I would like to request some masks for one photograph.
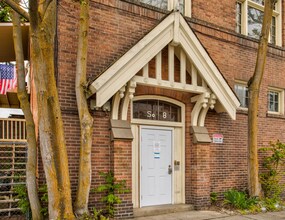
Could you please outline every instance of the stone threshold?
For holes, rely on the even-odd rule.
[[[163,205],[151,206],[139,208],[134,208],[134,217],[142,217],[159,215],[172,213],[190,211],[194,210],[194,205],[184,204],[170,204],[168,205]]]

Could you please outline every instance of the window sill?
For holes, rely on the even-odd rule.
[[[269,118],[272,118],[285,119],[285,115],[280,113],[275,112],[277,113],[273,112],[267,112],[266,116]]]
[[[237,113],[240,114],[246,114],[247,116],[248,112],[248,108],[243,108],[241,107],[237,109]]]
[[[280,113],[268,112],[266,114],[267,119],[268,118],[272,118],[281,119],[285,119],[285,115]],[[237,114],[249,115],[248,114],[248,109],[246,108],[238,108],[237,110]]]

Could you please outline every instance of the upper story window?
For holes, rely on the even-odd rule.
[[[269,88],[268,93],[268,111],[269,113],[280,114],[284,114],[284,90],[273,88]]]
[[[238,82],[236,83],[234,88],[237,96],[239,100],[241,105],[239,106],[242,108],[248,108],[248,99],[249,101],[248,92],[248,88],[246,83],[244,82]]]
[[[236,32],[258,39],[260,38],[261,31],[263,19],[264,9],[264,0],[238,0],[236,4]],[[281,22],[281,0],[278,0],[273,11],[272,22],[270,33],[269,42],[280,46],[282,45],[281,36],[281,29],[282,31]]]
[[[151,5],[155,7],[157,7],[161,9],[167,10],[168,8],[168,0],[140,0],[141,2],[147,4]]]
[[[172,10],[177,8],[178,7],[179,7],[179,11],[186,16],[191,16],[191,0],[140,0],[140,2],[151,5],[158,8],[166,10]]]

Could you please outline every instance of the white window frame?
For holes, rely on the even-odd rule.
[[[269,103],[268,96],[269,92],[274,92],[278,93],[278,111],[274,112],[276,111],[270,111],[268,108],[268,113],[271,114],[285,115],[284,114],[284,90],[282,89],[271,87],[268,88],[267,97],[267,109],[268,107],[268,103],[269,105],[268,101]]]
[[[191,0],[184,0],[184,15],[188,17],[191,17]],[[176,9],[176,7],[178,0],[168,0],[168,10],[170,11],[174,9]]]
[[[239,95],[237,95],[235,87],[238,85],[238,86],[242,86],[248,88],[247,83],[247,82],[239,80],[236,80],[234,86],[234,90],[236,94],[238,98],[241,98],[239,97],[238,96]],[[239,109],[244,110],[248,110],[248,107],[246,107],[240,106]],[[241,99],[240,102],[242,101]]]
[[[255,2],[251,0],[236,0],[238,1],[236,2],[241,4],[241,34],[246,35],[248,35],[248,7],[251,7],[261,11],[264,11],[264,6]],[[282,13],[281,15],[282,9],[282,5],[281,0],[278,0],[277,4],[276,2],[276,8],[273,12],[273,17],[275,17],[276,23],[276,40],[275,44],[278,46],[282,46]],[[270,38],[269,41],[270,43]]]

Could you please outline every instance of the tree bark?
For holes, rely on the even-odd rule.
[[[77,55],[77,61],[76,74],[75,87],[76,93],[77,105],[79,116],[81,132],[80,162],[79,167],[79,174],[77,194],[74,207],[75,207],[75,215],[81,215],[88,212],[88,203],[91,180],[91,152],[92,140],[93,122],[93,118],[90,114],[88,108],[88,104],[86,98],[85,92],[87,65],[87,54],[89,23],[89,0],[81,0],[80,3],[80,10],[79,33]]]
[[[56,0],[46,0],[42,1],[34,0],[29,0],[29,14],[26,13],[11,0],[4,0],[9,4],[19,13],[23,15],[30,21],[31,51],[31,68],[33,72],[37,101],[39,124],[39,133],[41,154],[47,183],[49,200],[49,219],[74,219],[72,205],[67,155],[61,114],[54,73],[54,45],[56,25]],[[87,101],[85,97],[84,86],[86,82],[87,42],[87,36],[89,24],[89,0],[81,1],[79,41],[76,76],[76,92],[79,115],[81,127],[81,142],[79,179],[77,196],[75,205],[78,215],[88,211],[88,200],[90,188],[91,176],[91,155],[92,133],[93,119],[88,110]]]
[[[261,193],[261,189],[259,181],[258,156],[258,142],[257,138],[258,130],[258,103],[259,93],[263,76],[266,59],[267,49],[269,36],[269,32],[271,27],[272,17],[274,6],[277,0],[265,0],[264,13],[263,21],[260,40],[258,47],[257,57],[254,74],[249,83],[249,95],[248,118],[248,182],[249,194],[252,196],[260,196]]]
[[[36,139],[35,126],[28,96],[25,83],[25,74],[24,61],[22,39],[22,33],[20,21],[20,17],[18,13],[14,11],[13,14],[13,36],[15,52],[17,68],[17,80],[18,90],[17,95],[20,102],[21,108],[24,113],[25,118],[26,122],[27,140],[28,150],[27,156],[26,173],[26,183],[30,205],[32,213],[32,220],[38,220],[43,219],[41,212],[41,207],[40,202],[37,191],[37,181],[36,177],[37,173],[37,144]]]
[[[74,219],[72,205],[70,184],[67,153],[63,129],[63,125],[54,72],[54,47],[56,24],[56,0],[41,2],[39,6],[37,0],[29,0],[30,10],[30,24],[31,46],[31,61],[37,97],[39,124],[39,133],[41,154],[47,182],[49,202],[49,219]]]

